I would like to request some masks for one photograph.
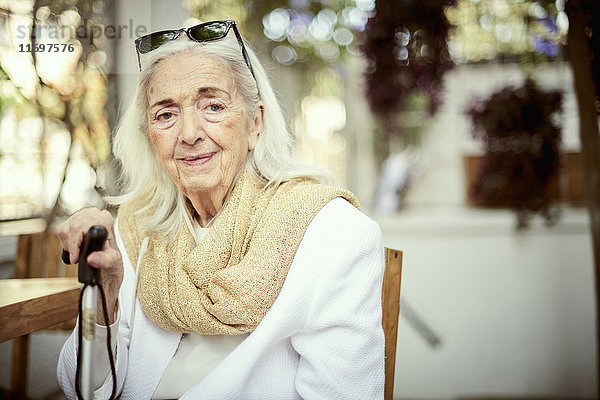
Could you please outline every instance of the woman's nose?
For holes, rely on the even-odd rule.
[[[180,140],[190,145],[194,145],[198,140],[204,140],[206,137],[206,132],[205,132],[201,117],[198,114],[193,106],[183,108],[182,113],[182,130],[180,134]]]

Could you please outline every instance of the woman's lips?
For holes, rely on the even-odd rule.
[[[210,153],[206,153],[198,155],[184,157],[179,159],[183,162],[183,163],[189,166],[195,166],[202,165],[206,163],[211,160],[216,153],[217,152],[212,152]]]

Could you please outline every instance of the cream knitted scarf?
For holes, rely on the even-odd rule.
[[[140,264],[138,294],[144,313],[154,322],[166,330],[183,333],[194,332],[201,334],[238,334],[251,331],[258,325],[278,296],[299,245],[310,222],[322,207],[333,198],[343,197],[359,208],[356,198],[346,190],[324,185],[305,179],[297,179],[266,189],[248,174],[242,172],[225,205],[214,221],[206,237],[196,246],[186,223],[174,242],[169,242],[151,233],[149,246]],[[137,260],[142,240],[138,228],[139,217],[125,204],[119,211],[119,230],[130,260]]]

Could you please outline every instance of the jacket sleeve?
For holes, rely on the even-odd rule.
[[[117,395],[122,391],[128,363],[129,338],[130,329],[127,316],[123,309],[123,292],[125,284],[124,280],[119,296],[118,329],[111,329],[111,333],[116,332],[117,334],[111,338],[114,353],[114,357],[117,380]],[[77,399],[75,383],[77,360],[77,335],[78,325],[76,327],[62,347],[59,357],[57,368],[57,378],[59,385],[68,399]],[[95,391],[95,399],[109,399],[113,388],[112,377],[108,361],[108,356],[103,332],[99,331],[95,341],[101,340],[102,344],[96,343],[95,350],[100,360],[93,365],[97,368],[104,366],[105,371],[95,371],[95,376],[103,375],[107,378]],[[124,268],[132,270],[132,266],[123,247],[117,228],[115,226],[115,233],[118,245],[122,255]],[[100,330],[106,328],[96,327]]]
[[[381,231],[378,225],[347,203],[340,205],[340,198],[325,206],[334,208],[333,203],[338,202],[335,212],[322,213],[328,217],[313,222],[303,241],[302,254],[295,254],[306,262],[319,264],[318,272],[306,286],[311,293],[304,298],[309,298],[307,318],[301,330],[291,337],[292,345],[300,356],[295,385],[298,393],[303,399],[382,399],[384,388],[384,336],[382,325],[381,295],[384,264],[384,253]]]

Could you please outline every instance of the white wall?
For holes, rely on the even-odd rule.
[[[395,396],[399,398],[430,398],[447,399],[470,395],[559,396],[566,398],[593,398],[595,393],[595,333],[592,263],[586,213],[582,210],[569,210],[558,225],[551,229],[536,225],[528,232],[515,234],[513,216],[507,211],[486,212],[474,210],[439,208],[419,209],[394,216],[375,217],[383,229],[385,245],[404,251],[402,286],[402,296],[441,339],[441,345],[435,348],[429,346],[404,317],[400,317],[397,354]]]

